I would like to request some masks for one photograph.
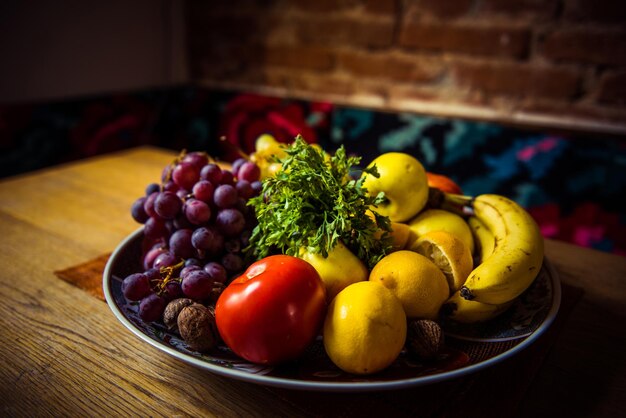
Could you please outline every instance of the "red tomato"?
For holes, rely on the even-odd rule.
[[[217,327],[221,337],[229,348],[239,356],[253,363],[266,364],[274,364],[298,358],[317,336],[326,312],[325,288],[316,270],[307,262],[292,256],[278,255],[266,257],[252,264],[247,270],[224,289],[216,304],[215,314]]]
[[[463,194],[460,186],[449,177],[441,174],[431,173],[433,172],[427,172],[428,186],[437,188],[444,192],[454,194]]]

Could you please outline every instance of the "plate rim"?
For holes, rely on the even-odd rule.
[[[495,356],[468,366],[435,374],[404,379],[370,382],[366,381],[352,382],[321,382],[309,380],[296,380],[289,378],[260,375],[229,368],[208,362],[189,354],[183,353],[161,342],[155,340],[146,334],[132,323],[123,313],[116,303],[111,290],[110,281],[112,277],[113,264],[130,242],[143,233],[143,227],[140,227],[122,240],[111,254],[105,266],[102,285],[106,302],[116,318],[139,339],[179,360],[221,376],[263,385],[289,389],[306,390],[329,392],[364,392],[400,389],[437,383],[471,374],[492,366],[515,355],[534,343],[553,323],[557,315],[561,301],[561,286],[557,271],[552,263],[544,255],[544,265],[548,272],[553,288],[553,294],[552,305],[545,318],[538,328],[517,345]]]

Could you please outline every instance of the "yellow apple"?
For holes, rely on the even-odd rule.
[[[375,209],[379,214],[389,217],[392,222],[404,222],[410,219],[423,209],[427,202],[429,189],[428,182],[425,169],[419,161],[409,154],[397,152],[389,152],[381,155],[372,161],[368,167],[375,165],[379,174],[378,178],[364,172],[364,185],[370,196],[377,196],[381,191],[385,193],[386,201]]]

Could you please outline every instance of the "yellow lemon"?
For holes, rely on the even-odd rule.
[[[323,342],[326,352],[335,365],[348,373],[361,374],[371,374],[385,369],[397,358],[405,343],[407,328],[406,317],[401,304],[389,289],[376,282],[365,281],[350,285],[344,289],[334,298],[329,306],[323,329]]]
[[[425,169],[417,159],[407,153],[391,152],[380,155],[369,164],[369,168],[375,164],[379,174],[378,178],[366,173],[363,174],[364,180],[363,185],[368,191],[368,195],[375,196],[383,191],[387,201],[376,208],[376,212],[389,217],[391,221],[404,222],[416,215],[426,205],[429,189]]]
[[[408,318],[436,319],[443,303],[447,300],[450,293],[448,283],[444,274],[432,261],[422,255],[412,251],[402,250],[391,253],[384,257],[375,265],[370,274],[368,281],[379,282],[392,291],[400,301]]]
[[[390,221],[391,229],[389,233],[390,242],[394,251],[397,250],[404,249],[409,241],[410,233],[410,229],[408,225],[403,223]],[[375,223],[375,217],[371,210],[367,210],[365,215],[369,216]],[[378,230],[375,236],[379,240],[383,234],[383,230]]]
[[[392,246],[394,250],[400,250],[406,248],[410,235],[410,229],[408,225],[403,223],[395,222],[391,222],[391,228],[392,230],[390,234]]]
[[[284,154],[284,149],[282,145],[275,138],[275,137],[269,134],[262,134],[256,139],[255,144],[255,152],[267,156],[274,154]]]
[[[463,284],[473,269],[473,260],[472,255],[467,245],[456,236],[446,231],[431,231],[419,237],[411,246],[410,250],[418,252],[431,260],[445,274],[451,293],[456,292]]]
[[[440,230],[446,231],[456,236],[464,242],[469,249],[472,255],[474,251],[474,242],[472,233],[470,228],[466,221],[459,215],[442,209],[427,209],[408,222],[411,232],[408,245],[410,247],[417,238],[429,232]]]
[[[257,139],[255,143],[255,151],[251,154],[250,159],[258,165],[261,171],[260,179],[263,179],[274,176],[281,168],[282,164],[271,160],[271,156],[276,156],[279,158],[283,158],[287,155],[285,151],[285,145],[278,142],[271,134],[262,134]]]
[[[326,298],[329,303],[342,289],[355,282],[367,280],[369,273],[364,263],[345,246],[342,242],[338,241],[325,259],[321,254],[317,254],[302,249],[298,257],[308,262],[316,269],[326,288]]]

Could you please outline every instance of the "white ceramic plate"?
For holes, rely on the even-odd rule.
[[[383,372],[368,376],[354,376],[343,372],[334,366],[325,355],[321,341],[317,340],[299,361],[275,367],[256,365],[236,357],[227,347],[220,347],[207,355],[188,350],[182,340],[159,323],[144,323],[137,314],[137,304],[126,302],[121,291],[121,280],[129,274],[140,271],[142,228],[126,238],[114,251],[105,268],[103,279],[103,289],[108,305],[121,323],[143,341],[178,359],[210,372],[231,378],[269,386],[306,390],[354,392],[397,389],[430,384],[460,377],[494,365],[505,359],[515,355],[530,345],[551,326],[559,309],[561,295],[558,274],[547,259],[538,277],[527,293],[507,312],[495,320],[479,326],[444,323],[447,348],[437,360],[428,363],[419,361],[403,351],[395,363]],[[473,358],[465,352],[469,344],[500,344],[504,341],[508,342],[507,347],[494,356],[487,358]],[[463,342],[455,349],[455,341]]]

